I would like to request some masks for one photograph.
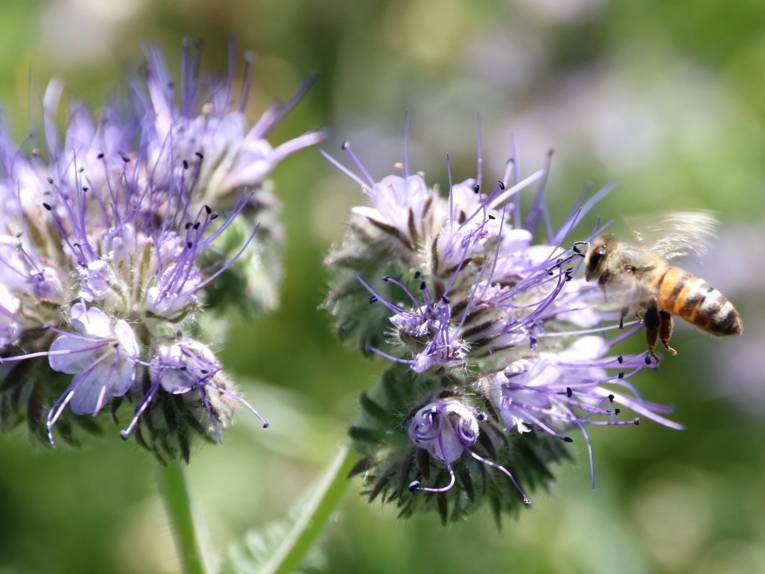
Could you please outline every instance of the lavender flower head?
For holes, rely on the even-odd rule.
[[[396,502],[402,516],[429,509],[437,510],[443,521],[459,519],[486,498],[496,517],[531,501],[526,493],[552,480],[551,464],[570,456],[566,445],[578,432],[588,448],[594,485],[594,473],[589,427],[637,425],[643,417],[673,429],[682,428],[665,417],[672,409],[644,400],[631,380],[639,373],[659,366],[647,353],[622,354],[616,348],[643,326],[634,322],[620,329],[615,312],[604,307],[601,290],[577,277],[583,260],[575,239],[586,241],[607,227],[598,223],[581,233],[583,219],[614,186],[583,194],[559,227],[553,226],[544,194],[552,153],[542,168],[523,177],[513,156],[498,180],[488,182],[483,179],[479,128],[476,176],[456,183],[447,156],[448,195],[427,184],[423,173],[412,173],[408,153],[408,124],[406,120],[403,173],[375,180],[347,143],[342,146],[349,163],[324,155],[361,187],[370,204],[353,208],[347,235],[325,260],[334,277],[325,305],[335,317],[341,338],[357,338],[364,352],[378,355],[390,363],[379,384],[361,399],[362,417],[349,431],[363,457],[353,473],[363,473],[368,497]],[[531,194],[530,206],[522,210],[521,195]]]
[[[122,438],[132,435],[162,458],[189,455],[189,431],[219,439],[237,402],[256,412],[234,389],[212,351],[197,339],[199,317],[205,305],[215,308],[225,298],[243,301],[255,296],[264,308],[275,304],[273,293],[279,270],[262,262],[277,260],[277,256],[262,257],[263,250],[275,248],[280,233],[272,189],[266,178],[283,157],[323,139],[321,132],[311,132],[273,148],[265,138],[278,121],[291,110],[312,83],[313,77],[285,104],[276,103],[251,127],[244,114],[252,78],[252,55],[246,55],[241,92],[234,93],[236,60],[232,44],[228,76],[221,79],[200,74],[200,46],[186,42],[177,88],[158,49],[148,48],[145,76],[132,78],[131,97],[108,104],[97,120],[82,104],[71,103],[63,139],[56,126],[62,87],[55,79],[48,85],[43,102],[41,144],[36,131],[18,148],[3,127],[0,131],[0,199],[5,207],[0,216],[0,361],[3,379],[0,390],[0,423],[8,428],[26,416],[32,429],[55,446],[57,429],[65,439],[73,439],[68,413],[96,416],[110,404],[115,420],[121,404],[133,403],[133,417],[124,421]],[[214,288],[219,277],[233,292]]]

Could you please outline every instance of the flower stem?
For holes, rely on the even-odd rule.
[[[287,535],[261,571],[261,574],[288,574],[299,566],[326,526],[342,499],[349,485],[348,474],[355,460],[355,455],[346,443],[340,450],[329,468],[318,484],[315,491],[308,501]]]
[[[158,474],[159,489],[165,504],[173,531],[179,558],[185,574],[207,574],[210,570],[203,542],[200,535],[199,525],[195,523],[195,514],[188,487],[185,468],[175,461],[159,468]]]

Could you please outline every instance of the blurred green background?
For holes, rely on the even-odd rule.
[[[27,127],[30,71],[38,92],[52,74],[63,77],[70,93],[96,106],[124,82],[123,69],[140,65],[142,41],[159,43],[177,64],[184,35],[203,38],[208,69],[223,68],[227,37],[257,52],[255,96],[259,111],[275,96],[288,95],[313,68],[322,71],[320,82],[273,136],[275,143],[318,125],[332,127],[331,150],[346,137],[378,177],[400,158],[402,111],[412,112],[412,162],[435,182],[446,182],[444,153],[452,154],[458,179],[473,175],[475,113],[483,117],[486,174],[500,176],[514,134],[526,173],[541,166],[548,146],[556,150],[549,190],[553,213],[565,213],[585,182],[619,181],[618,189],[598,209],[602,218],[693,207],[716,210],[723,221],[721,240],[694,269],[731,296],[744,316],[745,334],[735,340],[712,340],[684,327],[675,336],[680,355],[640,381],[648,398],[677,405],[676,419],[689,427],[683,434],[650,425],[593,430],[598,488],[591,491],[584,447],[578,443],[577,462],[557,469],[559,479],[550,493],[536,493],[533,507],[498,533],[487,512],[443,529],[435,516],[400,522],[390,509],[364,503],[355,483],[325,535],[316,564],[325,572],[691,573],[708,574],[765,572],[765,327],[761,305],[765,266],[765,10],[759,0],[718,1],[494,0],[303,1],[5,0],[0,4],[0,103],[20,139]],[[321,261],[330,244],[342,236],[349,207],[364,200],[356,187],[311,150],[283,162],[275,174],[288,236],[282,310],[253,322],[232,315],[228,334],[217,337],[214,346],[251,401],[273,421],[266,432],[244,412],[221,446],[194,451],[189,475],[214,546],[221,550],[249,529],[268,525],[294,507],[333,457],[357,411],[357,397],[385,367],[337,344],[327,315],[318,309],[327,283]],[[43,450],[19,432],[0,438],[0,573],[177,573],[170,529],[156,493],[153,458],[111,433],[78,449]]]

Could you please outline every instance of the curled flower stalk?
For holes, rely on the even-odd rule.
[[[131,96],[108,104],[97,119],[80,103],[71,104],[63,134],[57,129],[61,83],[50,82],[43,101],[41,142],[34,134],[21,147],[14,144],[4,127],[0,132],[0,198],[5,206],[0,216],[0,423],[8,428],[26,416],[33,431],[55,447],[57,436],[72,441],[72,422],[83,424],[109,407],[124,439],[134,437],[163,461],[189,457],[191,434],[219,441],[237,403],[247,408],[267,426],[267,421],[238,393],[211,348],[200,339],[199,320],[207,307],[212,314],[225,300],[256,300],[261,308],[272,307],[280,270],[273,266],[281,233],[278,223],[278,204],[267,176],[283,158],[324,138],[322,132],[310,132],[274,147],[265,139],[274,126],[295,106],[313,82],[313,76],[285,103],[275,103],[251,126],[245,114],[252,77],[252,55],[246,55],[240,90],[235,90],[236,57],[232,44],[230,74],[221,79],[200,74],[200,46],[185,42],[179,82],[174,81],[159,50],[148,47],[146,73],[131,80]]]
[[[648,354],[621,354],[618,345],[643,327],[633,323],[620,329],[615,312],[604,308],[601,290],[577,277],[583,260],[575,240],[590,240],[607,226],[598,224],[583,231],[583,220],[613,186],[582,195],[559,227],[555,227],[546,206],[545,190],[552,153],[541,168],[524,177],[511,157],[497,181],[483,180],[480,144],[475,178],[454,182],[451,165],[447,156],[448,193],[427,184],[424,173],[411,171],[406,132],[402,173],[374,179],[347,142],[342,147],[346,162],[324,152],[326,158],[359,185],[369,203],[352,209],[348,233],[325,260],[334,277],[324,306],[335,316],[340,338],[357,340],[364,353],[379,356],[390,364],[378,385],[361,397],[362,415],[349,432],[363,457],[352,473],[363,474],[366,494],[397,505],[402,516],[435,509],[444,522],[457,519],[487,501],[499,522],[502,514],[531,503],[531,492],[554,479],[552,465],[570,456],[567,444],[578,434],[587,446],[594,485],[590,429],[595,426],[635,426],[644,418],[677,430],[681,426],[665,417],[672,409],[643,399],[634,382],[636,374],[659,367]]]

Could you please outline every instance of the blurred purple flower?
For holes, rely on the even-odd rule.
[[[122,436],[130,435],[158,391],[181,396],[195,389],[196,405],[207,411],[210,431],[220,438],[219,427],[228,423],[215,406],[216,399],[239,400],[211,352],[191,336],[202,306],[201,295],[212,282],[248,254],[261,226],[261,214],[273,204],[264,180],[283,157],[323,139],[323,132],[311,132],[273,148],[264,138],[298,102],[316,78],[312,75],[288,102],[274,104],[250,127],[244,114],[252,81],[252,55],[247,53],[241,93],[234,95],[236,59],[232,44],[230,72],[223,80],[200,75],[200,47],[188,41],[184,46],[179,88],[172,80],[160,51],[148,47],[145,81],[133,77],[130,101],[109,103],[100,119],[94,119],[82,104],[73,103],[62,139],[56,126],[62,85],[54,80],[48,85],[43,102],[44,154],[35,148],[30,154],[14,145],[5,128],[0,129],[0,197],[5,207],[0,216],[0,363],[16,364],[46,356],[53,371],[74,375],[69,386],[53,405],[47,417],[48,438],[54,445],[53,428],[68,405],[75,414],[97,415],[112,398],[140,399],[136,415]],[[276,223],[270,220],[265,236],[273,234]]]

